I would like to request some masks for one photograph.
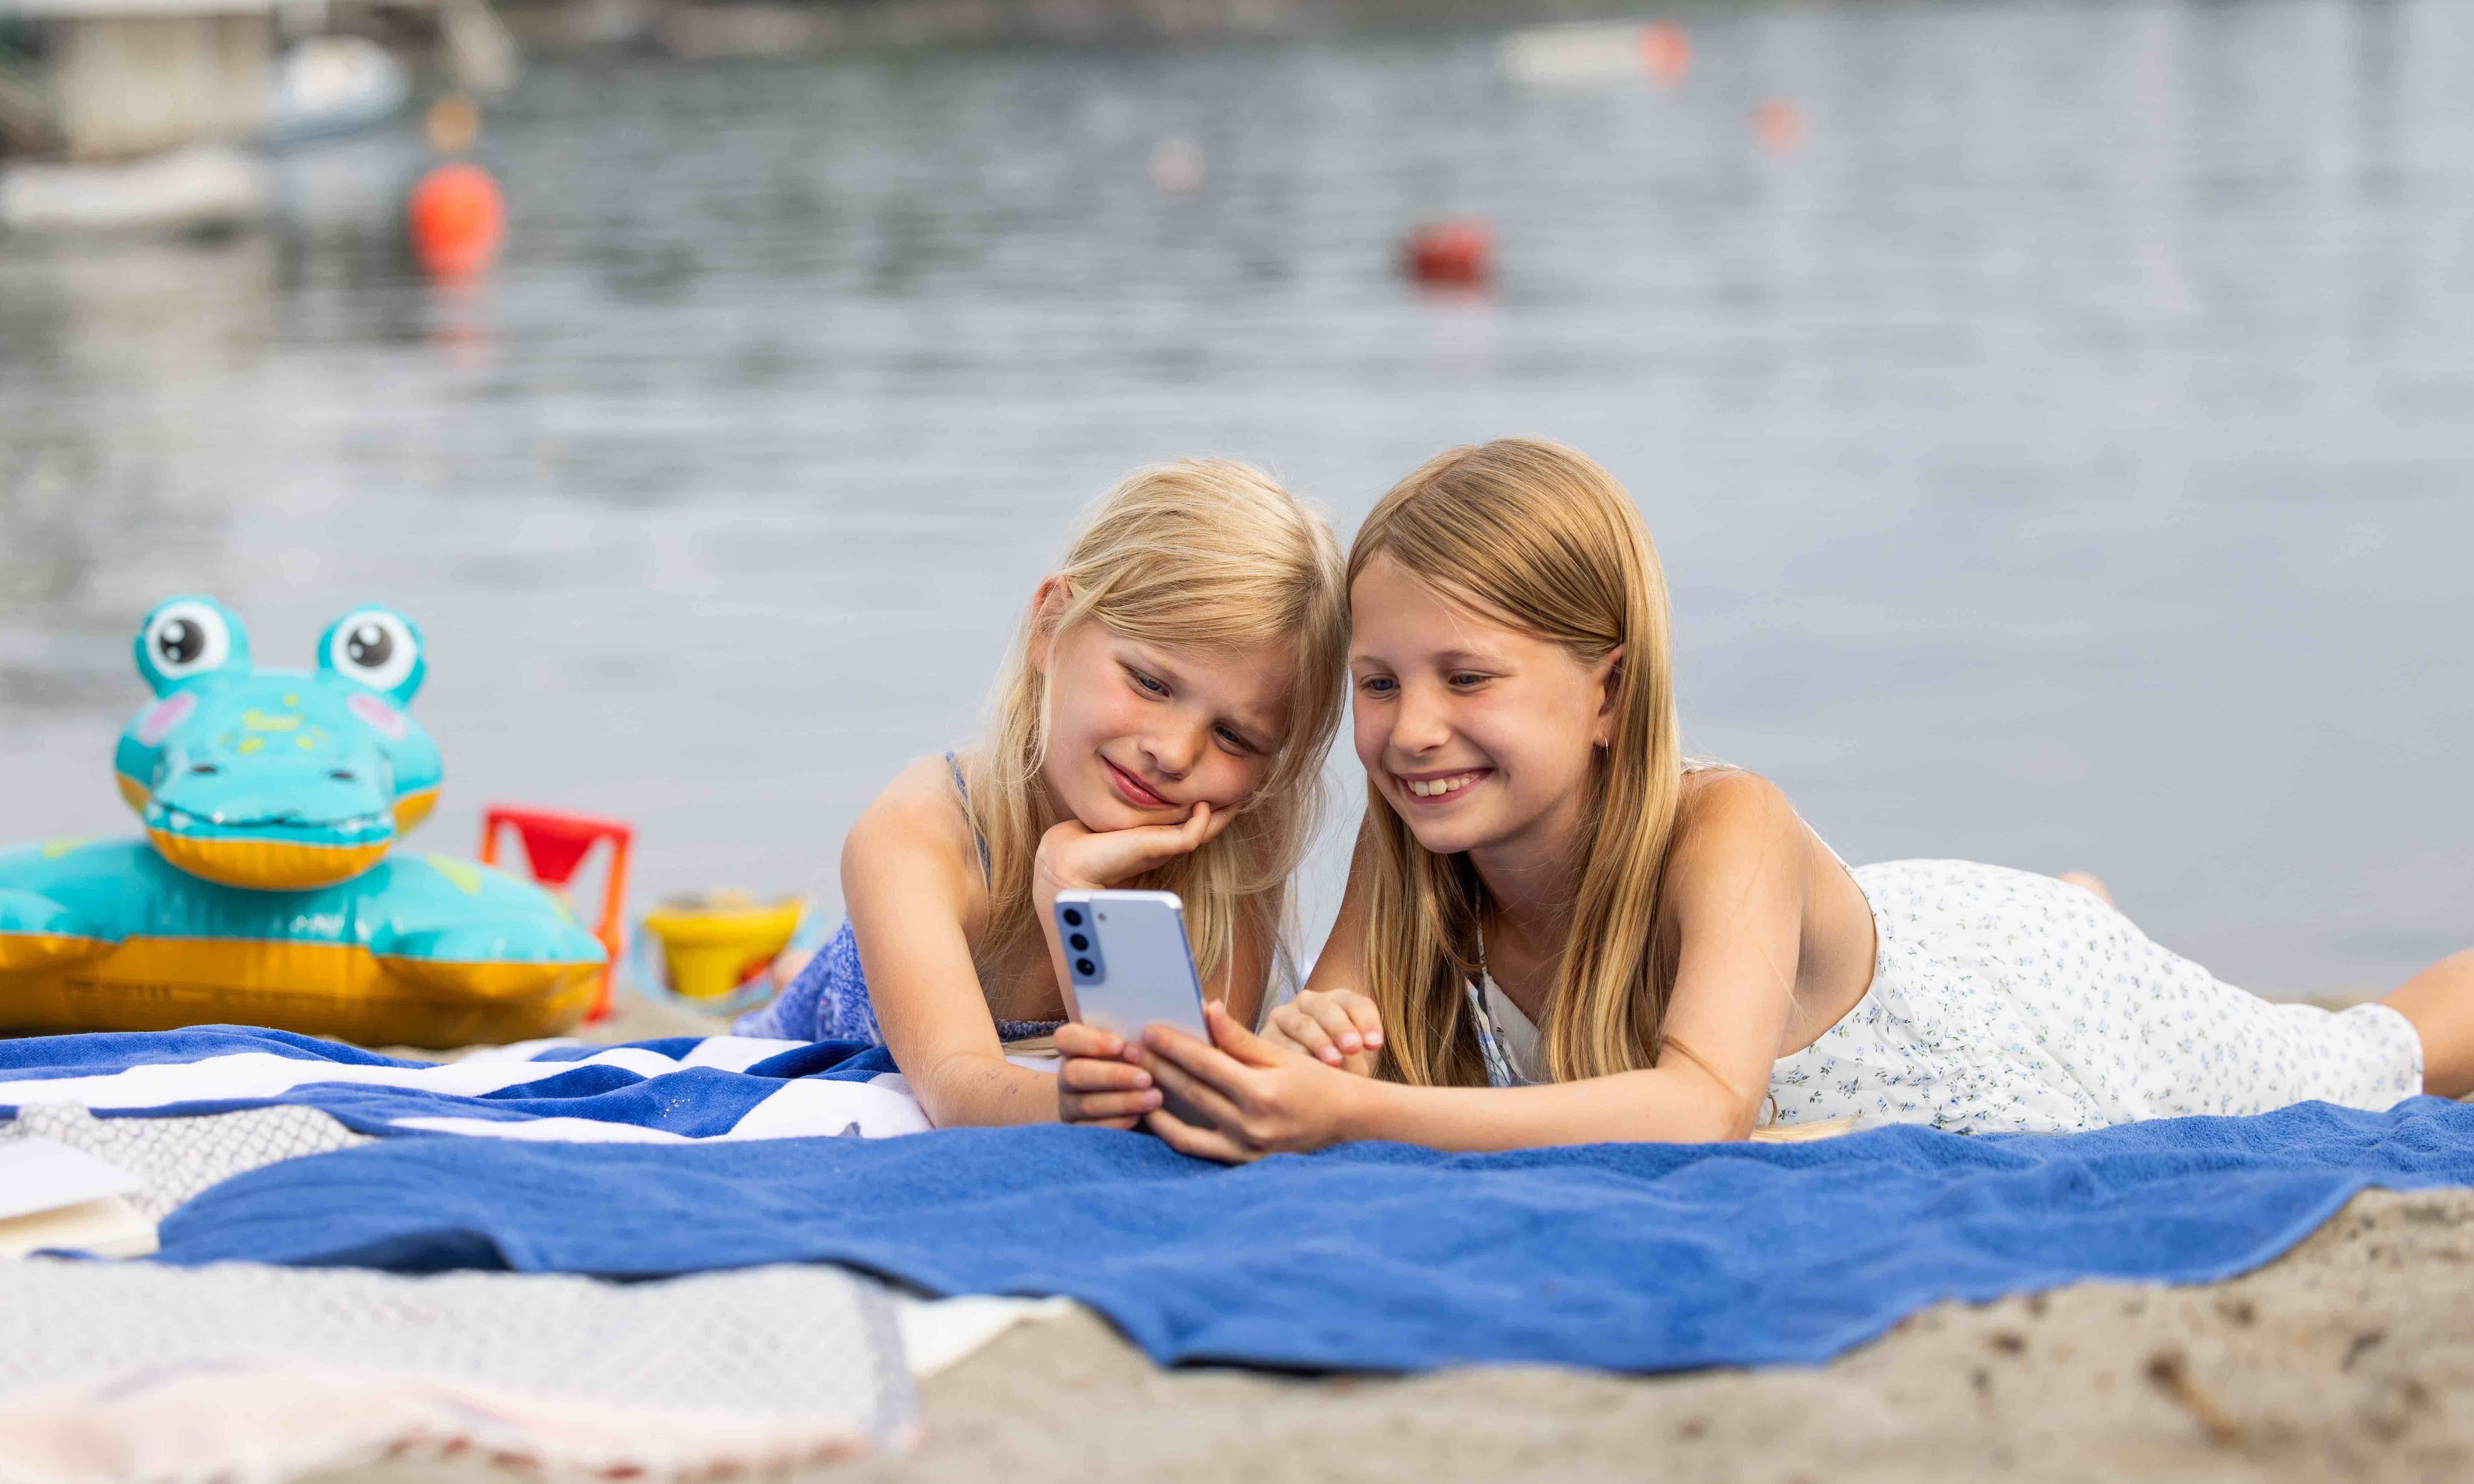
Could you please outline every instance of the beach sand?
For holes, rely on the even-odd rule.
[[[1940,1304],[1826,1367],[1629,1377],[1544,1368],[1477,1368],[1405,1378],[1293,1378],[1222,1370],[1160,1371],[1088,1314],[1025,1326],[923,1384],[924,1443],[909,1458],[873,1460],[840,1472],[845,1479],[1028,1484],[1134,1477],[1233,1483],[1256,1479],[1490,1480],[1510,1478],[1812,1481],[1953,1479],[2431,1479],[2465,1477],[2474,1461],[2474,1190],[2365,1194],[2284,1258],[2242,1278],[2186,1289],[2095,1283],[1981,1305]]]
[[[1025,1325],[922,1384],[923,1443],[908,1456],[873,1459],[812,1476],[845,1481],[1062,1484],[1133,1478],[1221,1484],[1267,1480],[1736,1480],[1815,1484],[1953,1479],[2457,1479],[2474,1472],[2474,1190],[2364,1194],[2287,1255],[2245,1277],[2193,1288],[2093,1283],[1980,1305],[1938,1304],[1827,1366],[1634,1377],[1538,1367],[1467,1369],[1409,1377],[1300,1377],[1219,1369],[1159,1370],[1089,1312]],[[320,1476],[327,1484],[497,1484],[489,1466],[400,1464]],[[590,1033],[608,1041],[712,1029],[680,1012],[639,1004]],[[1346,1274],[1300,1274],[1300,1281],[1346,1282]]]

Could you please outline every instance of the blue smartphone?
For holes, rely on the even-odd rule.
[[[1172,1026],[1209,1045],[1212,1041],[1203,1013],[1203,992],[1193,961],[1179,897],[1172,892],[1108,889],[1058,891],[1054,911],[1069,976],[1062,992],[1070,1017],[1138,1043],[1145,1029],[1157,1023]],[[1197,1109],[1163,1086],[1163,1107],[1184,1122],[1206,1128],[1215,1126]]]

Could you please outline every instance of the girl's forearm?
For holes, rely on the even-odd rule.
[[[1017,1066],[1001,1058],[970,1053],[952,1056],[920,1078],[911,1079],[922,1107],[935,1128],[1004,1126],[1055,1121],[1058,1115],[1056,1077],[1053,1074]]]
[[[1450,1151],[1484,1152],[1611,1141],[1710,1142],[1743,1138],[1758,1123],[1758,1104],[1749,1107],[1694,1068],[1663,1067],[1575,1082],[1514,1088],[1422,1087],[1371,1080],[1356,1080],[1355,1094],[1342,1119],[1344,1137],[1393,1140]]]

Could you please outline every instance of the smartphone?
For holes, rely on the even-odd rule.
[[[1212,1041],[1203,1015],[1203,993],[1192,958],[1179,898],[1172,892],[1130,890],[1065,890],[1057,893],[1054,909],[1070,980],[1062,988],[1067,1010],[1074,1019],[1113,1033],[1134,1043],[1151,1024],[1168,1024],[1209,1045]],[[1183,1100],[1163,1087],[1163,1107],[1180,1119],[1202,1128],[1214,1125]]]

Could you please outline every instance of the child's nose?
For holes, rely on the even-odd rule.
[[[1404,751],[1425,751],[1441,745],[1450,738],[1450,727],[1442,699],[1419,687],[1406,688],[1395,715],[1391,740],[1394,746]]]
[[[1160,772],[1171,778],[1182,777],[1191,767],[1203,741],[1201,733],[1177,729],[1155,734],[1145,742],[1145,750]]]

